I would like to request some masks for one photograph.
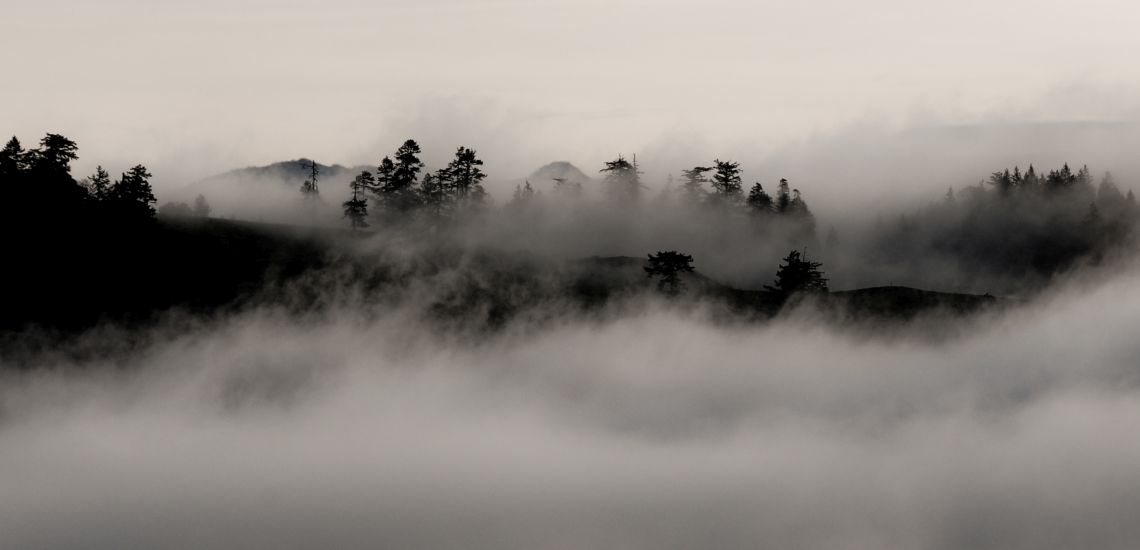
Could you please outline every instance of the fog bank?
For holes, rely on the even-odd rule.
[[[960,338],[863,341],[853,333],[818,327],[805,312],[766,325],[725,327],[657,305],[597,323],[571,321],[540,331],[510,331],[477,344],[458,344],[392,313],[370,321],[351,310],[318,320],[287,319],[261,310],[175,334],[112,364],[59,365],[22,374],[3,368],[0,409],[0,546],[19,548],[447,547],[486,548],[1071,548],[1131,548],[1140,535],[1133,512],[1140,506],[1140,445],[1130,421],[1140,413],[1140,346],[1131,335],[1140,320],[1140,276],[1128,275],[1090,289],[1079,289],[979,323]]]

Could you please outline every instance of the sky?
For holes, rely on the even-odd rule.
[[[1097,0],[912,2],[897,0],[781,2],[730,0],[695,2],[627,0],[388,0],[384,1],[134,0],[5,2],[0,48],[9,53],[0,111],[3,129],[31,142],[47,131],[64,133],[81,143],[81,171],[99,162],[117,171],[140,161],[153,169],[159,189],[233,168],[301,157],[343,164],[373,164],[409,136],[418,138],[439,162],[460,143],[480,150],[504,177],[519,177],[556,158],[592,167],[618,153],[639,153],[650,163],[696,164],[709,156],[768,157],[791,145],[844,132],[869,123],[886,128],[1003,122],[1115,121],[1136,119],[1135,91],[1139,90],[1140,7],[1127,1]]]

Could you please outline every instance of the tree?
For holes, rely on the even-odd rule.
[[[107,199],[109,195],[111,186],[111,180],[108,172],[101,166],[97,166],[95,173],[88,177],[85,183],[87,188],[89,197],[97,202],[101,202]]]
[[[485,196],[485,192],[482,186],[482,181],[487,177],[480,167],[484,164],[482,160],[478,159],[474,150],[460,146],[457,151],[454,158],[445,169],[451,188],[454,191],[457,203],[465,205],[469,202],[482,203]]]
[[[433,173],[425,173],[421,181],[419,193],[422,202],[427,208],[432,216],[437,220],[447,217],[450,213],[450,208],[454,202],[455,198],[451,193],[454,187],[452,183],[451,174],[446,168]]]
[[[781,213],[785,213],[789,208],[791,201],[790,187],[787,179],[781,179],[779,183],[775,205],[776,212]]]
[[[48,133],[40,142],[40,147],[32,151],[33,170],[41,173],[64,174],[70,174],[70,162],[78,158],[78,148],[75,142],[61,135]]]
[[[113,184],[109,192],[109,198],[120,221],[151,219],[156,215],[153,205],[156,201],[149,180],[152,176],[142,164],[132,168]]]
[[[367,171],[363,171],[354,178],[350,185],[352,192],[352,197],[343,204],[344,212],[344,217],[349,218],[351,226],[354,230],[356,229],[368,227],[367,219],[368,213],[368,204],[364,195],[365,191],[371,188],[375,185],[375,179],[371,173]]]
[[[24,168],[26,153],[17,137],[13,136],[0,152],[0,181],[5,182],[10,182],[14,180]]]
[[[742,194],[742,179],[740,175],[741,171],[738,162],[722,161],[718,159],[714,161],[715,167],[715,171],[711,180],[714,196],[727,202],[739,202]]]
[[[303,182],[300,190],[306,198],[316,198],[319,194],[318,180],[319,170],[319,166],[315,161],[304,159],[301,162],[302,166],[310,170],[310,176]]]
[[[211,208],[202,194],[198,194],[194,202],[193,211],[193,215],[204,218],[208,218],[211,212]]]
[[[605,162],[605,168],[599,171],[606,174],[604,183],[608,192],[622,200],[635,200],[639,197],[642,186],[640,179],[640,171],[636,163],[636,156],[632,163],[623,158],[620,154],[617,159]]]
[[[691,265],[693,260],[692,256],[673,251],[661,251],[648,256],[648,264],[643,268],[649,278],[660,277],[657,288],[667,296],[674,297],[680,293],[684,285],[680,278],[680,273],[693,272],[695,268]]]
[[[391,213],[402,214],[410,212],[422,204],[421,197],[417,188],[418,176],[424,165],[417,156],[421,151],[419,145],[413,140],[408,139],[394,154],[394,159],[384,156],[377,170],[376,185],[376,194],[380,203]]]
[[[684,179],[682,183],[682,191],[685,197],[692,203],[697,203],[701,201],[706,194],[702,184],[710,182],[705,174],[713,169],[712,167],[701,166],[697,166],[691,169],[682,171],[682,175]]]
[[[760,182],[755,182],[748,195],[746,203],[750,211],[755,215],[761,216],[771,213],[774,207],[773,199],[767,193],[763,188]]]
[[[828,291],[827,280],[819,268],[823,265],[819,262],[814,262],[801,257],[799,250],[793,250],[783,259],[783,263],[778,269],[775,282],[772,286],[765,285],[764,289],[785,298],[797,292],[824,293]]]

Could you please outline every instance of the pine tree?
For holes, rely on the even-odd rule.
[[[713,196],[725,202],[732,203],[736,203],[740,201],[742,193],[742,184],[741,171],[738,162],[722,161],[718,159],[714,161],[714,172],[711,182],[714,194]]]
[[[422,204],[422,199],[417,188],[419,174],[424,165],[417,155],[421,152],[418,144],[413,140],[408,139],[396,152],[394,161],[388,157],[383,158],[377,170],[375,190],[378,199],[385,209],[394,214],[407,214]]]
[[[774,285],[764,287],[767,291],[775,293],[785,298],[797,292],[824,293],[828,291],[827,280],[819,268],[823,265],[819,262],[815,262],[802,258],[799,250],[793,250],[783,259],[783,263],[778,269]]]
[[[89,197],[97,202],[101,202],[107,199],[109,195],[111,186],[111,181],[109,173],[101,166],[97,166],[95,173],[88,177],[85,183]]]
[[[677,296],[683,288],[683,283],[680,278],[681,273],[695,271],[692,265],[692,256],[673,251],[661,251],[648,256],[648,264],[643,268],[649,278],[660,277],[657,288],[671,298]]]
[[[0,182],[10,183],[16,179],[24,169],[26,160],[26,153],[17,137],[13,136],[0,152]]]
[[[748,195],[746,203],[751,213],[758,216],[762,216],[772,213],[774,206],[773,200],[763,188],[760,182],[755,182]]]
[[[712,167],[701,166],[697,166],[691,169],[682,171],[682,175],[684,179],[682,183],[682,192],[689,202],[695,204],[701,202],[707,193],[703,188],[703,184],[709,182],[705,174],[713,169]]]
[[[367,217],[368,215],[368,202],[364,195],[367,190],[375,186],[375,179],[371,173],[367,171],[363,171],[354,178],[350,185],[353,194],[350,199],[343,203],[344,217],[349,218],[351,226],[353,230],[368,227]]]
[[[132,168],[113,184],[108,195],[119,221],[126,221],[152,219],[155,215],[155,210],[153,205],[156,201],[149,180],[152,176],[142,164]]]
[[[641,173],[636,163],[636,156],[632,163],[623,158],[620,154],[616,160],[604,162],[606,167],[599,171],[606,174],[604,181],[607,192],[623,201],[632,201],[638,199],[643,186],[640,179]]]
[[[779,183],[775,206],[775,211],[782,214],[787,212],[791,203],[791,198],[790,187],[787,179],[781,179]]]
[[[454,159],[450,162],[445,170],[452,189],[455,193],[457,202],[462,205],[470,203],[478,204],[484,202],[485,192],[482,186],[482,181],[486,178],[486,174],[482,172],[483,161],[477,158],[474,150],[460,146],[456,152]]]

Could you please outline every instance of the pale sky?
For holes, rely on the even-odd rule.
[[[440,160],[462,143],[480,150],[504,177],[522,176],[534,166],[559,158],[590,166],[618,153],[690,152],[694,155],[764,154],[788,143],[838,131],[868,120],[901,125],[1026,121],[1135,119],[1140,77],[1140,4],[1121,0],[1036,0],[927,2],[896,0],[747,1],[595,0],[325,0],[200,0],[193,2],[161,0],[3,0],[0,47],[5,54],[0,130],[33,142],[46,131],[61,132],[81,143],[81,170],[100,162],[113,168],[142,161],[165,182],[186,181],[235,167],[307,156],[329,163],[373,163],[407,137],[416,137]]]

